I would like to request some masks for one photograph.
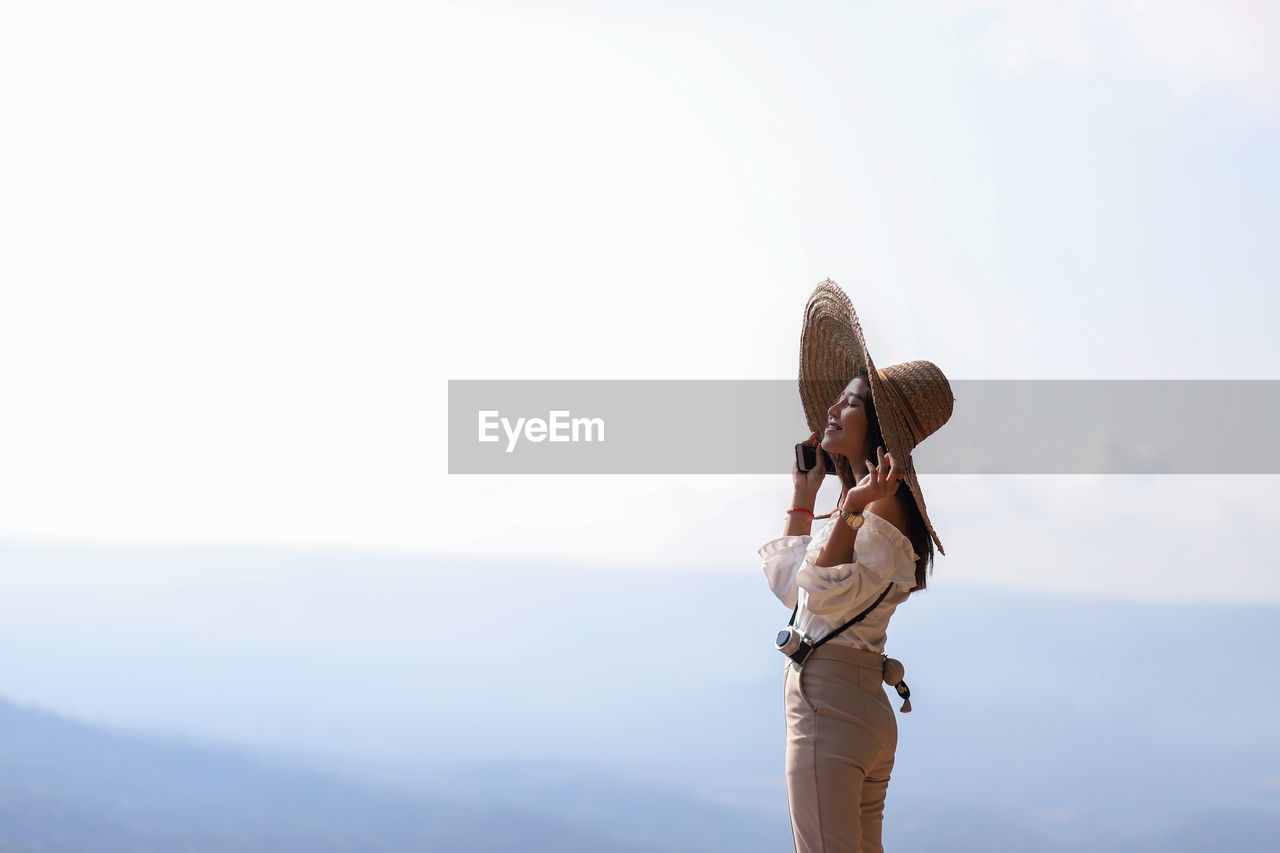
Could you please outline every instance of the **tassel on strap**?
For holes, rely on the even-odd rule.
[[[901,662],[886,655],[883,662],[882,676],[885,683],[890,684],[905,701],[899,710],[903,713],[911,712],[910,691],[904,680],[905,669]]]
[[[910,691],[904,680],[899,682],[893,686],[904,701],[901,707],[901,712],[906,713],[911,711],[910,695]]]

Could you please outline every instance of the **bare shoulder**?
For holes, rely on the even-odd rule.
[[[871,502],[866,509],[894,525],[905,537],[909,537],[908,529],[909,517],[901,498],[897,494]]]

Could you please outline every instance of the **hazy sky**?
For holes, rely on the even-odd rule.
[[[852,296],[878,365],[928,357],[953,378],[1280,378],[1275,339],[1280,106],[1280,12],[1258,3],[646,3],[414,3],[26,4],[0,21],[0,102],[7,117],[0,162],[3,309],[0,313],[0,540],[49,543],[200,542],[433,553],[503,554],[660,566],[680,559],[757,572],[756,546],[780,532],[789,478],[450,477],[445,473],[447,379],[794,377],[802,309],[814,283],[831,276]],[[1275,477],[933,477],[923,474],[930,514],[949,553],[937,562],[938,583],[995,583],[1080,594],[1280,601],[1280,578],[1270,567],[1280,528],[1280,484]],[[1243,455],[1226,425],[1202,447],[1207,455]],[[717,424],[689,424],[689,439],[714,444]]]

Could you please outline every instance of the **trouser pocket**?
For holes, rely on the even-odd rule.
[[[797,667],[794,662],[789,662],[787,665],[786,682],[787,703],[796,711],[803,711],[816,712],[818,708],[816,692],[816,680],[809,668],[812,663],[808,663],[803,667]]]

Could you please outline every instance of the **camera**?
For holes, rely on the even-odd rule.
[[[804,637],[803,633],[793,626],[788,626],[778,633],[775,644],[778,649],[796,663],[797,667],[801,666],[815,647]]]

